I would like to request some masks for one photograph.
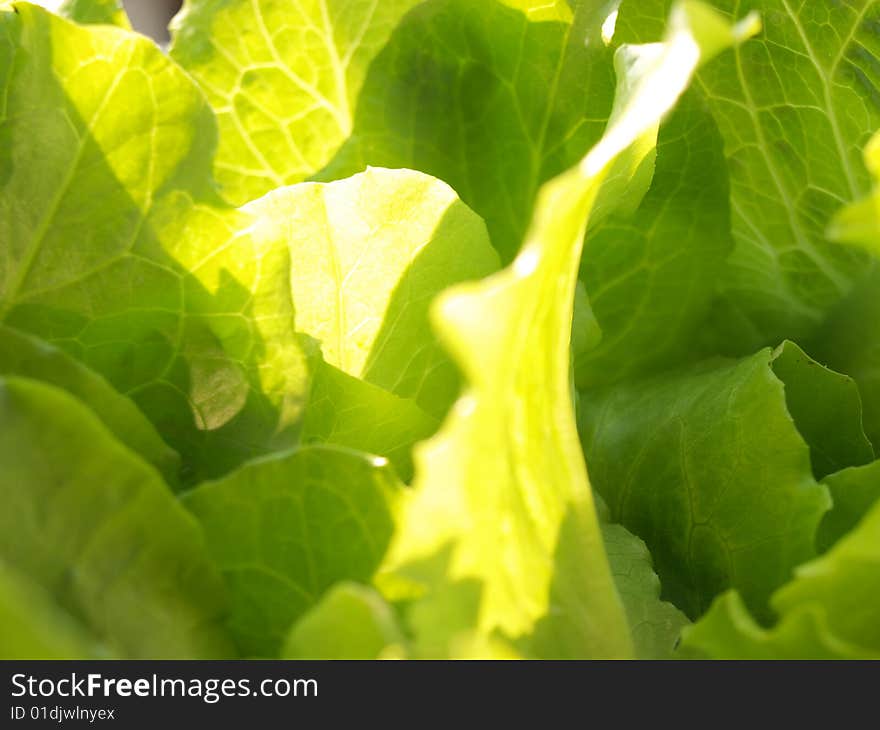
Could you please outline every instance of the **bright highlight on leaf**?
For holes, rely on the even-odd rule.
[[[430,611],[469,588],[474,606],[462,625],[445,627],[452,642],[471,633],[505,640],[526,655],[546,657],[628,656],[632,649],[631,637],[609,570],[577,438],[569,388],[569,342],[581,245],[594,206],[604,213],[639,175],[639,167],[654,147],[659,122],[680,96],[700,62],[755,29],[745,24],[732,30],[714,15],[699,38],[690,25],[697,6],[682,5],[676,10],[667,42],[655,46],[622,48],[617,54],[618,96],[608,131],[578,166],[547,184],[540,192],[532,225],[522,251],[510,268],[482,282],[453,289],[437,301],[435,318],[438,332],[456,358],[470,384],[453,409],[440,434],[418,452],[415,491],[405,510],[389,568],[413,584],[418,596],[412,613]],[[427,650],[454,653],[454,645],[438,645],[436,635]]]
[[[217,178],[226,199],[238,205],[280,187],[305,180],[323,167],[352,132],[355,105],[369,65],[399,21],[420,0],[383,0],[376,2],[352,2],[348,0],[304,0],[294,3],[253,0],[229,3],[222,0],[189,0],[174,22],[171,56],[199,82],[217,113],[221,137],[216,163]]]
[[[880,658],[880,261],[880,0],[710,0],[185,0],[167,50],[132,31],[118,0],[0,1],[0,658],[463,658]]]

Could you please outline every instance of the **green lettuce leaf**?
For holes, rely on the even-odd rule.
[[[827,477],[824,482],[828,488],[833,502],[833,507],[822,520],[817,538],[817,545],[820,553],[824,552],[850,532],[880,499],[880,460],[866,466],[848,468]]]
[[[880,288],[880,262],[878,262],[862,284],[835,311],[828,321],[809,342],[808,351],[837,371],[848,374],[857,382],[864,408],[864,424],[866,433],[873,444],[880,446],[880,297],[876,296]]]
[[[185,0],[170,54],[131,30],[118,0],[0,1],[0,656],[11,658],[880,658],[880,460],[880,131],[879,0],[295,0]]]
[[[315,337],[321,337],[330,361],[393,392],[416,400],[438,418],[454,395],[456,373],[428,330],[426,309],[429,297],[449,284],[491,272],[497,264],[481,222],[443,184],[416,172],[375,170],[346,182],[285,188],[236,210],[217,199],[211,174],[216,132],[211,111],[193,82],[148,40],[110,27],[78,27],[28,4],[21,7],[0,17],[0,66],[10,71],[0,82],[13,115],[0,110],[0,133],[10,146],[0,145],[0,239],[11,242],[0,264],[0,321],[56,345],[97,372],[136,403],[183,459],[185,484],[224,474],[247,459],[296,446],[318,361]],[[347,276],[335,279],[321,242],[330,246]],[[327,301],[338,303],[330,322],[346,325],[338,333],[324,318]]]
[[[27,379],[1,378],[0,387],[0,499],[5,507],[0,512],[0,558],[43,590],[91,636],[108,647],[110,653],[131,658],[228,658],[233,650],[223,627],[226,608],[222,582],[208,556],[197,524],[176,501],[155,470],[114,439],[92,412],[64,391]]]
[[[767,601],[772,591],[788,580],[795,566],[813,556],[816,530],[830,503],[826,489],[816,483],[811,468],[809,447],[798,430],[785,401],[789,383],[799,386],[797,379],[806,369],[816,368],[805,377],[822,378],[829,389],[840,386],[837,376],[820,368],[786,346],[774,355],[768,349],[740,362],[707,363],[699,367],[591,393],[581,398],[582,439],[593,485],[608,503],[611,519],[622,524],[647,542],[664,588],[664,596],[694,619],[703,613],[718,594],[728,587],[738,587],[750,608],[762,617],[768,615]],[[859,427],[858,411],[833,413],[833,426],[851,434]],[[829,402],[819,397],[810,418],[828,414],[819,408]],[[796,370],[777,375],[774,364],[779,361]]]
[[[304,444],[316,443],[331,444],[385,457],[391,461],[402,480],[409,482],[413,476],[412,449],[415,444],[431,436],[439,426],[439,421],[421,410],[414,402],[400,398],[380,388],[348,375],[328,364],[321,362],[316,371],[308,408],[305,414],[302,427],[302,440]]]
[[[170,486],[177,485],[180,457],[162,441],[151,424],[130,400],[120,395],[102,378],[63,352],[37,339],[0,324],[0,376],[19,376],[41,381],[67,391],[88,407],[120,441],[157,469]]]
[[[656,168],[651,188],[637,210],[611,216],[597,226],[586,239],[581,274],[597,321],[604,335],[600,344],[576,361],[576,377],[579,388],[610,384],[692,359],[712,304],[725,259],[734,246],[730,235],[729,188],[721,140],[715,123],[695,93],[689,92],[660,130]]]
[[[579,160],[600,135],[610,113],[613,94],[612,51],[599,37],[608,3],[575,2],[575,16],[566,3],[507,2],[526,16],[491,0],[439,0],[414,9],[404,19],[370,67],[358,100],[351,138],[318,179],[342,178],[370,165],[419,168],[445,180],[487,221],[494,245],[509,262],[522,241],[540,185]],[[606,337],[604,345],[578,368],[579,383],[602,382],[679,360],[690,351],[698,329],[708,315],[723,260],[734,244],[729,234],[728,183],[719,134],[709,113],[694,101],[664,129],[660,147],[661,168],[651,195],[636,215],[621,215],[587,243],[584,277]],[[288,92],[289,81],[277,74],[260,87],[274,99],[284,98],[294,113],[298,97]],[[650,180],[653,156],[645,159],[643,185],[629,184],[630,212],[635,209]],[[250,122],[264,134],[283,135],[285,123],[261,117]],[[256,6],[243,2],[226,4],[221,16],[252,15]],[[178,44],[181,55],[196,41],[182,33]],[[668,324],[662,344],[655,335],[658,321]],[[244,118],[236,135],[251,128]],[[602,216],[596,214],[590,224],[598,226]]]
[[[420,5],[404,19],[369,69],[356,111],[351,137],[319,177],[328,180],[346,176],[370,166],[417,168],[448,182],[486,222],[493,243],[505,262],[511,261],[524,238],[540,186],[578,161],[601,136],[613,102],[614,82],[611,51],[602,45],[586,47],[587,28],[594,19],[585,6],[574,22],[545,22],[546,13],[527,15],[492,0],[437,0]],[[528,11],[538,3],[510,3]]]
[[[773,374],[784,383],[786,406],[799,432],[809,446],[813,472],[818,480],[844,468],[864,465],[874,461],[874,449],[863,430],[861,401],[857,386],[851,378],[824,367],[812,359],[796,344],[786,340],[774,353],[772,364]]]
[[[612,52],[599,37],[606,3],[577,2],[573,22],[534,22],[559,6],[527,4],[528,20],[490,1],[443,0],[420,7],[408,15],[371,68],[364,86],[352,138],[319,178],[330,179],[361,170],[366,164],[422,168],[449,182],[488,225],[493,243],[507,261],[513,256],[524,236],[539,186],[580,159],[599,136],[610,114],[613,95]],[[628,186],[625,210],[604,225],[598,210],[589,224],[598,231],[586,241],[583,276],[606,340],[589,358],[579,360],[577,374],[580,385],[618,379],[680,360],[690,353],[713,300],[724,260],[734,245],[729,232],[728,181],[721,140],[714,121],[700,103],[693,99],[663,127],[659,148],[659,165],[652,190],[640,208],[638,204],[650,181],[654,157],[646,157],[643,184]],[[660,322],[667,332],[660,343],[655,335]]]
[[[127,29],[131,28],[129,21],[121,0],[35,0],[35,4],[39,5],[61,16],[82,24],[97,24],[112,25]],[[0,9],[11,8],[16,4],[16,0],[0,0]]]
[[[683,635],[686,648],[716,658],[787,658],[810,659],[835,658],[880,658],[880,617],[876,609],[876,600],[880,592],[880,504],[875,504],[858,526],[823,556],[798,568],[796,577],[773,596],[772,604],[780,623],[768,630],[758,628],[735,594],[724,595],[713,607],[709,614]]]
[[[183,503],[197,519],[205,532],[208,551],[226,579],[230,602],[229,628],[244,655],[276,657],[291,623],[319,602],[325,591],[340,580],[369,581],[382,560],[393,533],[401,486],[385,460],[331,447],[308,447],[253,462],[218,481],[204,483],[183,497]]]
[[[536,21],[542,20],[571,21],[572,17],[572,6],[578,3],[565,0],[500,0],[503,4],[521,11],[531,20]]]
[[[831,550],[817,559],[798,568],[795,579],[781,588],[773,598],[773,606],[778,615],[785,616],[804,606],[820,606],[830,630],[843,641],[860,646],[880,655],[880,616],[876,610],[876,598],[880,593],[880,505],[875,504],[854,530],[837,542]]]
[[[188,0],[172,23],[171,56],[197,80],[217,113],[221,139],[215,169],[225,198],[240,205],[277,187],[303,181],[325,165],[351,133],[357,100],[369,66],[402,16],[420,0],[386,0],[354,3],[349,0],[305,0],[295,3],[280,3],[269,0]]]
[[[0,660],[44,660],[98,658],[102,655],[102,650],[69,615],[64,612],[45,591],[14,570],[4,562],[0,560],[0,624],[4,628],[0,635]]]
[[[875,260],[873,269],[862,285],[836,310],[812,341],[811,348],[834,368],[851,375],[858,383],[864,403],[867,434],[875,444],[880,444],[880,298],[876,295],[880,284],[880,261]],[[841,210],[829,226],[829,236],[835,241],[866,249],[877,257],[880,253],[880,132],[867,147],[865,153],[865,162],[875,181],[873,194]]]
[[[751,616],[737,593],[729,592],[721,596],[699,622],[684,632],[680,655],[700,659],[773,660],[809,660],[874,659],[880,658],[880,653],[875,653],[842,641],[830,632],[820,606],[810,606],[794,612],[771,629],[762,628]]]
[[[277,237],[288,244],[292,263],[290,275],[298,329],[320,342],[325,361],[341,370],[413,402],[437,418],[443,417],[458,390],[458,374],[430,331],[427,306],[438,293],[454,283],[486,276],[499,268],[498,257],[490,245],[483,222],[442,181],[414,171],[372,169],[348,179],[328,184],[303,184],[273,192],[259,202],[266,227],[277,222]]]
[[[871,253],[880,256],[880,133],[879,131],[865,149],[865,163],[874,180],[874,189],[871,195],[860,201],[849,206],[840,212],[832,222],[828,232],[832,240],[865,247]]]
[[[399,625],[399,613],[372,589],[357,584],[343,583],[328,591],[324,598],[295,624],[288,636],[283,653],[284,658],[318,659],[345,658],[407,658],[424,651],[425,633],[436,633],[441,644],[448,629],[457,630],[459,618],[454,604],[435,606],[418,605],[410,621],[415,627],[420,646],[413,647]],[[672,657],[683,627],[690,623],[673,605],[660,600],[660,582],[653,570],[651,558],[644,543],[619,525],[602,525],[604,545],[615,584],[623,602],[633,641],[635,656],[641,659],[666,659]],[[452,654],[460,656],[511,658],[510,647],[457,638]],[[467,599],[467,589],[457,595]],[[400,607],[406,612],[406,601]]]
[[[511,267],[477,284],[454,287],[439,299],[434,310],[437,330],[462,369],[469,384],[439,433],[416,451],[417,475],[413,493],[407,498],[386,568],[385,590],[409,594],[408,624],[425,654],[446,656],[454,653],[459,642],[482,648],[502,642],[524,655],[545,657],[626,656],[633,650],[627,622],[611,576],[577,438],[570,391],[569,342],[582,241],[593,206],[609,212],[629,181],[638,180],[643,161],[653,153],[659,122],[680,97],[699,63],[755,30],[753,17],[733,29],[701,4],[685,2],[674,10],[672,29],[665,44],[620,49],[617,56],[620,92],[611,124],[602,140],[580,164],[542,188],[533,224],[520,255]]]
[[[283,659],[360,659],[364,660],[400,657],[404,651],[405,639],[398,625],[392,609],[375,590],[359,584],[345,582],[334,587],[294,625],[286,639],[282,653]]]
[[[211,113],[196,86],[147,39],[119,29],[102,26],[78,26],[28,4],[18,4],[15,12],[0,12],[0,83],[7,106],[0,110],[0,239],[9,243],[0,264],[0,321],[53,343],[105,377],[116,389],[132,398],[185,460],[187,481],[225,471],[250,456],[295,444],[298,419],[309,388],[310,348],[295,335],[289,287],[289,254],[284,244],[262,235],[260,206],[240,212],[226,207],[214,195],[210,174],[215,131]]]
[[[714,0],[713,4],[727,14],[759,10],[766,26],[763,36],[701,71],[698,84],[720,127],[729,164],[735,249],[724,276],[715,327],[708,338],[714,350],[741,355],[788,338],[800,340],[813,333],[836,303],[850,291],[864,269],[864,258],[828,242],[826,227],[840,205],[864,194],[869,183],[859,159],[863,145],[880,124],[880,76],[875,59],[880,50],[876,26],[880,18],[880,2],[874,0],[795,2],[788,0]],[[671,0],[641,0],[622,4],[617,26],[618,37],[631,42],[655,36]]]
[[[78,23],[87,24],[105,24],[130,29],[130,23],[121,0],[61,0],[54,9],[57,13]]]
[[[602,529],[605,549],[616,587],[623,602],[632,637],[635,657],[639,659],[668,659],[673,657],[673,653],[678,644],[682,629],[690,623],[685,615],[673,605],[660,599],[661,589],[660,581],[653,569],[651,555],[643,542],[619,525],[604,525]]]

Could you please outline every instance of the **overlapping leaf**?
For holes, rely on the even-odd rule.
[[[875,0],[839,3],[828,0],[795,3],[789,0],[715,0],[713,4],[728,15],[757,9],[764,17],[765,34],[700,73],[699,85],[721,129],[729,162],[735,250],[724,278],[723,293],[712,338],[714,348],[741,355],[786,338],[798,339],[815,331],[835,304],[850,291],[863,270],[863,259],[828,242],[825,229],[839,206],[866,192],[868,181],[859,159],[863,145],[880,125],[880,77],[875,60],[880,51],[876,28],[880,18],[880,4]],[[623,3],[618,22],[618,35],[627,40],[643,40],[661,29],[670,0]]]
[[[158,474],[116,440],[94,414],[64,391],[27,379],[1,378],[0,387],[0,494],[4,507],[0,515],[0,559],[40,588],[78,623],[83,634],[106,646],[109,653],[132,658],[228,658],[234,652],[224,630],[225,599],[220,577],[209,560],[197,524],[176,501]]]
[[[833,507],[825,516],[820,526],[816,542],[820,552],[824,552],[852,531],[880,499],[880,461],[868,465],[848,468],[826,477],[825,483],[832,497]]]
[[[317,368],[310,397],[309,405],[303,421],[302,440],[305,444],[314,443],[333,444],[388,458],[402,479],[408,481],[413,477],[413,467],[411,453],[414,445],[432,435],[439,426],[439,421],[426,413],[413,402],[396,396],[380,388],[348,375],[322,361]]]
[[[106,24],[118,26],[124,28],[130,28],[130,24],[121,0],[57,0],[54,10],[63,16],[80,23],[87,24]]]
[[[490,272],[496,263],[483,226],[444,185],[418,173],[378,171],[336,185],[288,188],[234,210],[214,195],[211,171],[215,131],[211,112],[193,83],[149,42],[115,28],[77,27],[26,4],[17,11],[0,14],[5,97],[0,184],[0,234],[7,245],[0,260],[0,320],[52,342],[104,376],[118,390],[131,397],[185,459],[185,482],[223,473],[250,457],[295,446],[316,363],[316,344],[295,331],[295,308],[301,308],[304,330],[322,340],[330,360],[396,393],[419,400],[437,416],[454,396],[455,373],[435,345],[427,325],[426,303],[433,293],[454,282]],[[330,321],[346,325],[337,333],[322,320],[327,299],[339,303]],[[303,279],[319,260],[328,262],[323,279]],[[384,286],[366,283],[361,273],[379,268]],[[322,214],[308,231],[298,230],[306,212]],[[344,278],[334,278],[333,260],[346,266]],[[340,336],[349,350],[336,352]]]
[[[648,543],[663,584],[665,596],[694,619],[704,612],[718,593],[736,586],[751,609],[760,617],[768,616],[767,601],[773,591],[787,581],[796,566],[815,555],[816,532],[830,502],[826,489],[815,481],[831,470],[870,462],[874,454],[861,429],[859,402],[851,381],[822,368],[789,342],[775,353],[766,350],[739,362],[706,363],[700,367],[590,394],[581,400],[585,450],[594,486],[607,501],[613,520],[620,522]]]
[[[612,51],[605,20],[616,3],[553,3],[435,0],[406,14],[370,66],[356,102],[350,138],[319,178],[335,179],[363,170],[366,165],[417,168],[450,183],[469,205],[487,221],[493,243],[506,261],[512,258],[522,240],[539,186],[581,158],[598,138],[610,114],[613,95]],[[698,329],[707,316],[723,261],[733,244],[729,233],[728,188],[719,135],[709,113],[692,101],[664,132],[660,147],[661,166],[650,195],[641,208],[637,205],[649,182],[653,158],[646,159],[642,185],[630,185],[628,211],[634,215],[619,215],[589,241],[586,252],[591,264],[583,273],[606,340],[589,358],[578,363],[581,385],[617,379],[690,357]],[[208,37],[217,48],[204,58],[204,68],[214,69],[221,48],[243,48],[247,41],[230,35],[230,17],[249,18],[266,4],[241,1],[226,5],[212,25],[203,9],[181,20],[176,55],[189,67],[189,48]],[[267,60],[259,90],[291,115],[310,114],[312,101],[290,90],[279,60]],[[221,129],[222,135],[270,138],[287,134],[285,120],[239,115],[238,132]],[[272,160],[284,160],[285,144],[274,144]],[[224,117],[227,104],[214,97],[208,84],[209,97]],[[655,331],[663,322],[664,340],[658,343]],[[602,215],[595,215],[590,225],[599,225]]]
[[[672,604],[661,599],[661,582],[654,571],[650,554],[644,543],[619,525],[604,525],[602,529],[605,547],[615,584],[623,602],[632,637],[635,657],[639,659],[671,659],[678,645],[682,629],[689,624],[687,617]]]
[[[190,0],[177,22],[171,59],[129,31],[117,1],[65,0],[54,6],[80,27],[26,3],[0,2],[0,485],[5,492],[0,547],[0,651],[3,656],[232,656],[343,657],[616,657],[859,658],[880,656],[876,442],[880,442],[879,264],[880,204],[868,178],[880,174],[880,139],[860,151],[879,123],[880,0],[699,2],[659,0],[395,0],[391,2]],[[751,8],[765,16],[764,35],[707,65],[703,62],[756,30],[753,20],[728,24]],[[595,494],[590,488],[576,434],[574,408],[578,408]],[[183,496],[188,514],[171,492],[211,477]],[[695,361],[721,352],[745,359]]]
[[[254,225],[260,211],[236,211],[219,204],[211,189],[210,169],[214,130],[211,114],[195,86],[149,42],[114,27],[77,27],[28,4],[20,4],[14,12],[0,12],[0,52],[5,108],[0,113],[3,143],[0,161],[0,234],[5,244],[0,262],[0,320],[48,340],[102,374],[117,389],[133,398],[186,460],[190,478],[224,470],[250,455],[294,440],[296,419],[307,392],[309,352],[294,334],[287,250],[262,237]]]
[[[279,187],[303,181],[323,167],[352,132],[354,109],[367,69],[402,16],[420,0],[305,0],[295,3],[281,3],[268,0],[188,0],[172,25],[173,39],[171,54],[199,82],[217,113],[221,139],[215,166],[225,198],[239,205]]]
[[[42,589],[4,563],[0,563],[0,624],[4,628],[0,635],[0,660],[14,660],[24,658],[46,660],[96,658],[102,654],[101,648]]]
[[[857,382],[864,407],[865,430],[873,444],[880,445],[880,296],[880,264],[875,263],[864,282],[834,312],[827,322],[809,342],[809,351],[836,370],[849,375]]]
[[[808,607],[784,618],[778,625],[769,630],[764,628],[754,620],[736,593],[731,592],[721,596],[700,622],[685,634],[681,655],[701,659],[788,660],[876,659],[876,654],[839,640],[829,630],[820,607]]]
[[[60,350],[8,327],[0,325],[0,375],[25,377],[44,382],[65,390],[85,404],[119,440],[160,471],[169,485],[176,485],[180,466],[179,456],[163,442],[152,426],[131,401],[117,393],[105,380]]]
[[[374,659],[400,657],[405,645],[405,638],[390,607],[375,590],[362,585],[345,582],[335,587],[311,610],[296,623],[290,632],[283,649],[283,657],[290,659]]]
[[[529,16],[493,0],[437,0],[421,5],[405,18],[369,70],[355,116],[351,138],[320,176],[322,180],[343,177],[371,165],[420,169],[448,182],[487,223],[493,244],[507,263],[514,257],[525,235],[540,186],[580,159],[601,136],[611,110],[614,87],[612,52],[601,44],[585,46],[589,26],[597,22],[587,3],[577,3],[580,15],[571,22],[538,20],[543,14]]]
[[[604,553],[602,538],[578,446],[569,388],[569,344],[573,305],[582,240],[594,205],[607,212],[654,149],[659,121],[678,99],[700,62],[754,29],[752,21],[733,30],[704,6],[686,2],[674,11],[672,29],[665,44],[619,50],[617,66],[621,74],[616,112],[605,136],[580,164],[542,188],[534,220],[522,252],[510,268],[477,284],[454,288],[439,300],[436,311],[437,329],[466,374],[469,385],[438,436],[418,451],[415,491],[405,508],[387,567],[418,596],[410,611],[410,626],[425,633],[426,650],[433,654],[454,652],[456,645],[485,646],[503,639],[528,656],[622,656],[631,652],[631,639]]]
[[[721,141],[717,127],[697,95],[690,91],[673,115],[662,125],[658,142],[656,169],[651,187],[638,209],[614,215],[598,225],[586,240],[581,273],[597,321],[603,333],[602,341],[576,361],[576,381],[581,388],[605,385],[652,372],[693,359],[700,349],[694,345],[703,336],[725,260],[734,246],[730,235],[729,188]]]
[[[774,595],[772,603],[780,621],[769,629],[759,627],[744,608],[736,594],[728,594],[719,599],[706,616],[684,635],[686,647],[702,656],[714,658],[778,658],[805,659],[880,658],[880,616],[875,607],[880,584],[880,505],[875,504],[853,531],[839,541],[827,554],[799,568],[796,577]]]
[[[183,502],[204,528],[208,550],[226,579],[230,598],[230,628],[241,650],[247,656],[277,657],[284,637],[292,622],[319,602],[324,592],[339,580],[369,581],[383,558],[394,529],[399,486],[386,461],[339,449],[316,446],[254,462],[219,481],[205,483],[186,495]]]
[[[443,183],[421,172],[374,169],[331,184],[303,184],[273,192],[259,203],[266,227],[277,225],[277,237],[287,243],[292,261],[290,279],[296,310],[297,328],[320,342],[325,361],[347,373],[416,403],[438,419],[446,412],[458,389],[458,375],[427,326],[429,304],[446,286],[462,281],[482,278],[500,267],[482,221]]]
[[[836,368],[851,375],[858,382],[865,407],[866,432],[875,444],[880,444],[880,297],[876,294],[880,288],[880,225],[880,132],[866,149],[865,162],[875,180],[874,191],[864,199],[852,203],[838,213],[829,228],[829,234],[833,240],[866,249],[875,256],[873,269],[856,291],[839,307],[811,343],[813,350]]]
[[[547,20],[570,21],[572,17],[571,3],[566,0],[500,0],[507,6],[521,10],[530,20]]]

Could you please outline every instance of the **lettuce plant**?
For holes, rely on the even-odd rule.
[[[165,50],[135,33],[115,0],[64,0],[51,12],[27,2],[0,2],[0,557],[0,656],[156,658],[880,658],[880,407],[880,166],[880,118],[880,1],[514,0],[186,0]]]

